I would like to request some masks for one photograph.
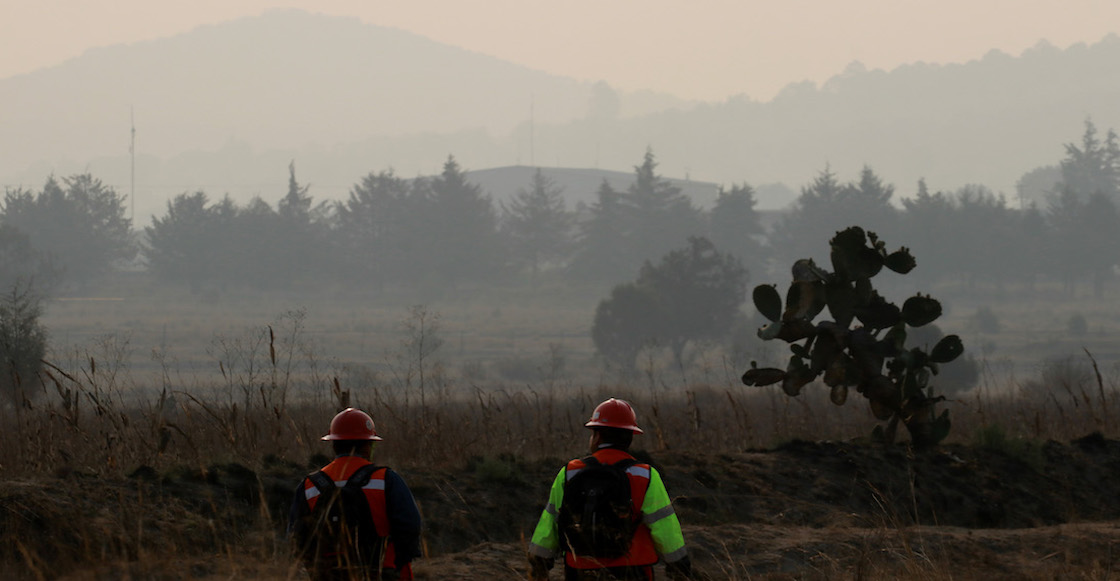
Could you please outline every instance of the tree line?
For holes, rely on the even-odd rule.
[[[602,181],[593,203],[567,207],[562,189],[539,171],[508,201],[498,202],[469,179],[452,155],[437,176],[405,179],[388,170],[362,176],[343,201],[316,201],[290,164],[287,191],[275,207],[258,197],[241,206],[227,196],[213,201],[205,191],[181,193],[168,202],[166,212],[138,231],[126,216],[125,197],[89,174],[48,179],[41,190],[7,189],[0,212],[0,327],[0,338],[27,336],[40,311],[36,297],[61,283],[79,285],[126,265],[141,266],[157,279],[198,288],[236,286],[279,288],[323,283],[447,291],[466,283],[486,285],[504,281],[538,281],[549,277],[615,287],[597,309],[593,338],[601,353],[627,364],[652,333],[680,360],[685,342],[726,333],[731,315],[741,307],[747,281],[774,280],[788,264],[805,257],[827,264],[828,257],[817,255],[834,233],[854,224],[909,246],[921,259],[913,278],[924,287],[946,280],[989,283],[1060,281],[1070,293],[1081,283],[1100,293],[1120,260],[1120,142],[1112,129],[1102,139],[1088,120],[1080,143],[1065,144],[1065,156],[1057,165],[1030,171],[1020,183],[1045,184],[1045,203],[1013,203],[982,185],[968,185],[951,192],[930,190],[922,180],[912,195],[896,200],[895,189],[865,165],[856,180],[844,183],[828,166],[803,187],[794,205],[773,219],[756,210],[755,190],[746,183],[721,188],[713,208],[702,209],[658,173],[656,157],[647,149],[625,191]],[[3,325],[24,326],[10,333]],[[683,308],[698,303],[709,309]]]
[[[1083,282],[1099,292],[1120,257],[1118,202],[1120,198],[1120,152],[1115,131],[1101,139],[1090,121],[1080,144],[1066,144],[1066,157],[1053,169],[1052,186],[1046,203],[1017,204],[981,185],[968,185],[953,191],[931,191],[922,180],[914,193],[902,199],[867,166],[854,181],[844,182],[828,166],[803,188],[792,208],[767,221],[757,209],[753,188],[745,183],[722,188],[713,207],[703,210],[658,173],[655,154],[647,150],[627,190],[617,190],[604,180],[591,203],[567,207],[562,189],[539,171],[510,200],[499,202],[470,181],[454,157],[448,158],[438,176],[406,179],[389,170],[367,174],[352,186],[345,201],[316,201],[290,165],[288,190],[275,206],[258,197],[241,206],[227,196],[214,200],[204,190],[179,194],[167,203],[167,211],[136,232],[125,214],[125,198],[88,174],[48,179],[42,190],[8,189],[0,214],[0,280],[34,279],[43,287],[62,281],[80,284],[128,262],[140,263],[157,279],[200,287],[238,285],[280,289],[306,282],[449,289],[465,283],[563,276],[565,280],[610,284],[632,278],[647,263],[686,246],[690,237],[704,237],[721,252],[739,259],[753,278],[772,277],[782,266],[825,249],[829,234],[854,224],[909,245],[923,260],[915,274],[924,285],[948,279],[988,282],[1059,280],[1070,290]]]
[[[345,201],[315,203],[290,166],[289,189],[274,210],[259,198],[240,208],[227,197],[212,203],[205,192],[183,193],[168,203],[168,211],[144,229],[142,251],[149,269],[158,277],[198,285],[240,283],[267,287],[286,286],[303,281],[334,281],[382,288],[386,286],[453,288],[460,284],[525,278],[535,283],[550,272],[589,282],[610,282],[635,274],[645,260],[656,258],[695,235],[708,236],[709,222],[728,243],[738,237],[729,222],[712,221],[671,183],[657,174],[654,154],[649,151],[635,171],[635,182],[625,191],[617,191],[604,181],[593,205],[570,208],[565,203],[562,189],[539,171],[508,201],[498,202],[470,181],[456,160],[450,156],[437,177],[405,179],[389,170],[368,174],[352,187]],[[737,187],[728,192],[723,206],[739,205],[758,230],[752,191]]]

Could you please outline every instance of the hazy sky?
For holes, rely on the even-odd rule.
[[[443,42],[556,74],[586,80],[605,80],[619,89],[654,89],[687,98],[719,100],[739,93],[767,101],[784,85],[804,80],[823,81],[857,59],[869,68],[890,69],[907,62],[966,62],[994,48],[1016,55],[1044,38],[1061,49],[1078,42],[1093,42],[1120,30],[1120,2],[1112,0],[570,0],[564,2],[529,0],[190,0],[8,0],[0,8],[0,79],[62,62],[92,47],[147,40],[185,32],[199,26],[262,13],[273,8],[293,7],[330,14],[354,16],[367,23],[400,28]]]

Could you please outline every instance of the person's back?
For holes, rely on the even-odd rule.
[[[374,430],[372,419],[363,412],[348,407],[332,420],[330,433],[321,439],[331,441],[336,454],[335,460],[303,479],[294,496],[289,522],[289,529],[297,555],[313,581],[338,581],[412,579],[410,562],[419,555],[420,515],[410,491],[400,476],[388,468],[375,466],[370,462],[373,442],[382,440]]]
[[[596,579],[653,580],[653,564],[663,560],[672,578],[690,577],[691,567],[678,521],[658,470],[647,464],[638,462],[628,451],[633,435],[642,433],[632,408],[627,402],[612,398],[599,405],[585,426],[591,428],[590,446],[591,456],[570,461],[557,475],[552,486],[548,503],[542,513],[530,544],[530,579],[545,580],[555,557],[563,553],[565,565],[565,579],[570,581]],[[603,509],[599,500],[587,498],[599,494],[621,495],[606,473],[595,478],[603,484],[584,483],[587,470],[600,470],[597,465],[618,467],[629,485],[629,507],[616,500],[606,503],[617,507],[619,513],[606,519],[623,528],[615,534],[629,534],[629,539],[619,544],[608,531],[588,532],[600,527],[597,514]],[[598,489],[589,494],[584,488]]]
[[[558,526],[564,545],[574,554],[584,555],[598,559],[614,559],[626,555],[630,550],[637,528],[641,521],[639,511],[647,483],[632,483],[631,474],[648,473],[648,467],[638,465],[636,470],[631,470],[638,462],[632,458],[600,460],[598,456],[592,455],[568,464],[563,501],[557,517]]]
[[[298,519],[292,533],[301,558],[313,579],[377,579],[369,573],[376,572],[386,550],[387,522],[377,523],[386,513],[384,497],[375,492],[384,489],[385,470],[354,456],[344,456],[305,478],[303,492],[307,502],[307,512]]]

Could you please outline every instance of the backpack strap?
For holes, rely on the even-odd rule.
[[[639,463],[637,460],[632,458],[628,458],[611,465],[617,467],[625,472],[631,467]]]
[[[381,468],[381,467],[372,464],[368,464],[357,469],[348,479],[345,485],[347,487],[355,487],[360,489],[366,485],[374,472]]]
[[[335,487],[334,482],[322,469],[311,474],[307,477],[312,483],[321,493],[327,490],[329,490]]]

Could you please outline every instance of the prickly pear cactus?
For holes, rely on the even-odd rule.
[[[797,260],[792,267],[792,280],[784,301],[774,285],[758,285],[753,292],[753,301],[758,311],[771,322],[757,331],[762,340],[780,339],[790,344],[792,354],[786,369],[752,367],[742,377],[743,384],[757,386],[780,384],[787,395],[797,396],[804,386],[820,378],[829,389],[832,403],[843,406],[852,388],[868,400],[874,416],[887,424],[875,427],[874,436],[886,442],[893,442],[900,422],[907,428],[914,447],[933,447],[947,436],[951,427],[947,409],[936,415],[934,406],[945,398],[931,395],[930,378],[938,373],[938,366],[956,359],[964,350],[958,335],[945,336],[927,353],[917,347],[905,348],[907,328],[930,324],[942,314],[940,302],[921,293],[906,300],[901,308],[881,297],[870,282],[883,268],[906,275],[917,264],[906,247],[887,253],[884,242],[856,225],[840,232],[830,241],[832,273],[819,267],[810,259]],[[827,309],[832,320],[813,321]]]

